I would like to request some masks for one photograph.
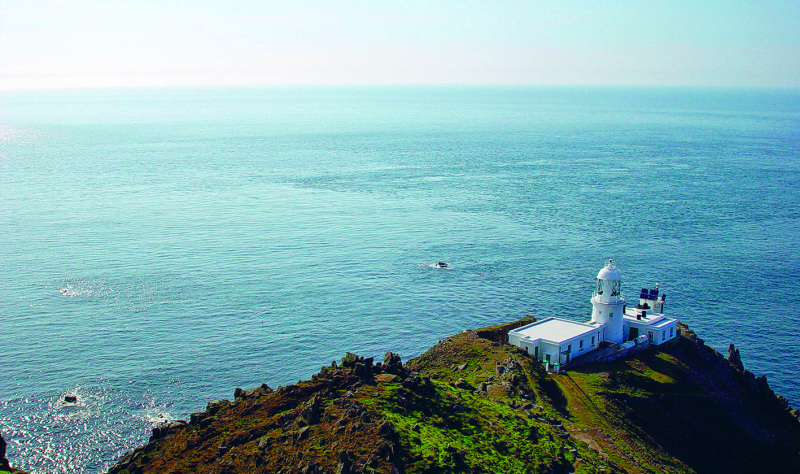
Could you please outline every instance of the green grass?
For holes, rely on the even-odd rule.
[[[555,429],[548,424],[537,421],[503,403],[475,395],[469,391],[457,389],[444,382],[434,382],[435,394],[423,395],[398,387],[390,387],[374,407],[392,423],[411,461],[406,467],[407,472],[463,472],[467,471],[519,473],[544,471],[544,466],[561,466],[567,471],[579,457],[583,460],[576,467],[578,472],[596,472],[596,466],[606,464],[598,455],[583,444],[561,439]],[[414,406],[411,410],[397,410],[397,400],[400,395],[413,400]],[[461,410],[453,409],[454,404],[461,406]],[[577,450],[574,455],[569,449]]]

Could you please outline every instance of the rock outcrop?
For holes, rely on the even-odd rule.
[[[13,474],[27,474],[26,472],[16,469],[12,468],[9,461],[6,456],[7,448],[7,443],[3,436],[0,432],[0,471],[7,471]]]
[[[0,432],[0,470],[10,470],[10,465],[8,459],[7,460],[6,455],[7,443]]]

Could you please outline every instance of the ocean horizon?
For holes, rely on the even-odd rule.
[[[0,303],[0,428],[8,443],[11,464],[33,473],[99,473],[149,438],[152,426],[202,410],[210,400],[233,397],[233,389],[286,385],[308,377],[347,351],[380,358],[389,350],[408,360],[450,334],[529,316],[589,320],[595,275],[609,257],[617,261],[629,301],[656,282],[667,295],[665,310],[723,354],[735,342],[747,370],[766,375],[772,388],[797,408],[800,322],[786,312],[800,301],[800,89],[561,86],[283,86],[21,91],[0,91],[0,267],[4,289]],[[79,403],[64,403],[65,394],[77,394]]]

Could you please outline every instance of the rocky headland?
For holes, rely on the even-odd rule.
[[[499,473],[689,473],[800,472],[800,425],[797,412],[771,390],[765,377],[757,377],[743,367],[738,351],[732,344],[726,357],[711,348],[684,325],[673,344],[612,362],[588,364],[559,374],[547,374],[536,360],[507,343],[507,331],[532,320],[524,319],[515,323],[460,333],[439,342],[422,355],[403,364],[398,355],[388,352],[382,362],[348,353],[340,362],[334,361],[305,382],[273,389],[265,384],[251,390],[236,389],[233,400],[210,401],[205,411],[192,414],[189,420],[170,423],[154,429],[149,443],[125,455],[108,474],[173,473],[438,473],[442,472]]]

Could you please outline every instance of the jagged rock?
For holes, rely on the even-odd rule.
[[[228,406],[231,402],[228,400],[217,400],[215,401],[210,401],[207,405],[207,411],[210,416],[218,412],[222,408]]]
[[[742,363],[739,350],[735,348],[734,344],[730,343],[728,348],[728,352],[727,359],[731,364],[736,367],[740,370],[744,370],[743,363]]]
[[[9,460],[6,458],[6,454],[7,444],[2,435],[0,432],[0,470],[10,470]]]
[[[76,403],[78,399],[77,395],[72,394],[68,394],[64,396],[64,401],[70,403]]]
[[[301,416],[304,421],[309,425],[313,425],[318,423],[320,419],[321,396],[318,394],[306,403],[306,404]]]
[[[243,397],[245,393],[245,391],[241,388],[239,388],[237,387],[234,392],[234,399],[238,399]]]
[[[198,426],[202,429],[208,428],[214,421],[217,418],[210,416],[206,416],[208,417],[201,418],[198,424]]]
[[[353,374],[361,379],[368,380],[372,378],[373,372],[373,358],[365,358],[356,356],[357,358],[352,364],[353,370]],[[347,356],[351,355],[349,352]],[[343,360],[343,366],[344,364],[344,358]]]
[[[208,416],[209,416],[207,412],[196,412],[198,413],[194,413],[190,414],[190,419],[189,423],[193,425],[197,425],[198,424],[204,419]]]
[[[342,360],[342,364],[341,364],[343,368],[350,368],[355,367],[355,363],[362,361],[362,358],[350,352],[346,352],[345,356]]]
[[[767,379],[765,375],[761,375],[755,379],[756,381],[756,385],[758,389],[762,396],[770,398],[774,397],[774,393],[769,386]]]
[[[385,373],[401,374],[404,370],[400,356],[398,354],[391,352],[386,352],[383,363],[384,371]]]
[[[160,425],[152,429],[152,434],[149,441],[151,442],[157,440],[162,439],[175,434],[187,426],[187,422],[183,420],[177,420],[172,422]]]

